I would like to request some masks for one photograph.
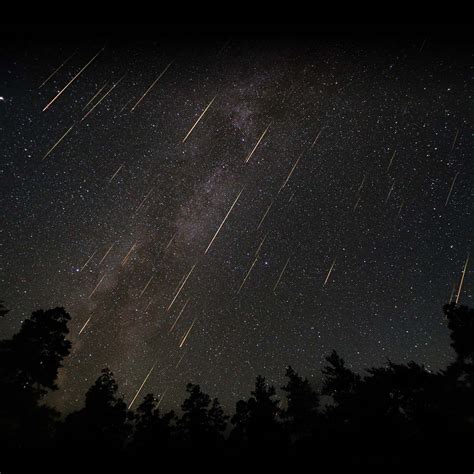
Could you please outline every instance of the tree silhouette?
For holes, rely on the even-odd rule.
[[[59,434],[62,445],[67,448],[74,448],[94,445],[115,450],[123,448],[131,429],[126,405],[122,398],[117,395],[118,387],[112,373],[108,368],[104,368],[100,376],[85,395],[85,406],[81,409],[68,415]]]
[[[56,308],[45,311],[35,311],[30,318],[24,321],[19,332],[10,339],[0,341],[0,391],[1,395],[0,412],[0,431],[3,438],[10,441],[14,447],[20,443],[23,447],[31,442],[38,444],[40,439],[45,440],[49,438],[59,415],[57,411],[44,405],[38,405],[43,397],[50,391],[57,390],[56,379],[63,360],[69,354],[71,345],[66,336],[69,332],[67,326],[70,316],[63,308]]]

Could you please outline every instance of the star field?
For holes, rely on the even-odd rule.
[[[318,384],[325,356],[335,348],[355,371],[386,362],[387,357],[396,362],[420,361],[431,371],[444,366],[452,356],[441,308],[457,284],[472,242],[472,58],[467,50],[422,38],[383,40],[229,37],[179,40],[168,38],[155,42],[4,42],[0,74],[2,157],[0,174],[3,215],[1,297],[12,310],[0,323],[2,338],[12,335],[33,309],[63,306],[72,315],[70,338],[74,346],[59,377],[60,390],[51,398],[57,406],[67,410],[82,404],[84,393],[106,365],[113,371],[128,403],[149,373],[141,395],[166,393],[162,406],[175,409],[183,399],[186,382],[198,383],[228,408],[249,392],[258,373],[279,387],[288,364]],[[473,280],[467,269],[460,302],[472,305]],[[42,110],[97,53],[101,52],[47,109]]]

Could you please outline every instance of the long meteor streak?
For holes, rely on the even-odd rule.
[[[71,126],[59,139],[49,150],[43,157],[42,160],[46,159],[52,152],[72,130],[74,128],[75,124]]]
[[[169,306],[168,305],[167,311],[169,311],[172,306],[183,288],[187,281],[197,264],[197,263],[193,265],[193,266],[188,273],[186,277],[179,288]]]
[[[272,206],[274,202],[274,199],[273,199],[267,208],[262,218],[257,227],[257,231],[260,228],[266,217]]]
[[[457,178],[459,174],[459,172],[457,172],[453,180],[445,203],[445,208],[448,205],[453,189]]]
[[[334,267],[336,260],[335,258],[329,270],[325,280],[323,284],[323,288],[326,285],[329,279]]]
[[[152,275],[150,279],[148,281],[144,288],[142,290],[138,298],[142,298],[140,297],[143,295],[150,284],[154,277],[154,275]]]
[[[84,270],[89,263],[92,259],[93,258],[97,251],[96,249],[93,253],[88,259],[85,263],[81,268],[80,271]]]
[[[95,293],[102,282],[106,275],[104,274],[93,290],[89,296],[89,298],[90,300]]]
[[[462,273],[462,275],[458,290],[456,297],[456,304],[458,304],[460,297],[465,276],[469,260],[470,255],[468,253]]]
[[[291,177],[298,164],[304,153],[305,152],[302,152],[291,169],[286,179],[280,188],[278,192],[279,193],[282,191]]]
[[[232,205],[223,220],[213,237],[210,242],[204,253],[207,254],[208,251],[215,239],[219,233],[222,227],[226,221],[231,212],[241,195],[244,189],[244,186],[234,201]]]
[[[283,268],[275,285],[274,286],[273,291],[275,292],[277,288],[277,287],[280,282],[290,260],[290,258],[288,258]]]
[[[183,346],[196,321],[197,318],[195,318],[187,331],[182,339],[180,344],[179,347],[180,349]]]
[[[48,104],[44,107],[43,112],[47,110],[63,93],[82,73],[86,69],[88,68],[91,63],[95,60],[104,49],[105,48],[103,48],[98,51],[88,63],[69,81],[57,94]]]
[[[177,317],[170,329],[169,332],[170,333],[172,332],[177,323],[185,309],[189,301],[189,297],[188,299],[184,304]]]
[[[245,158],[245,163],[247,163],[251,158],[254,153],[260,144],[267,132],[271,124],[271,122],[270,122],[262,134],[254,147],[246,159]]]
[[[153,187],[147,194],[136,209],[134,213],[136,214],[141,208],[144,204],[152,192],[153,191]]]
[[[120,171],[123,168],[124,164],[121,164],[119,167],[110,179],[109,182],[110,184],[116,176]]]
[[[129,251],[124,258],[121,263],[122,266],[124,266],[127,262],[129,258],[130,255],[134,249],[137,243],[136,241],[132,246]]]
[[[40,90],[55,74],[57,74],[62,67],[77,53],[77,51],[76,51],[70,55],[66,60],[49,75],[43,82],[39,87]]]
[[[258,253],[257,255],[254,259],[251,265],[242,282],[237,292],[237,294],[240,293],[241,290],[250,274],[258,258]]]
[[[216,99],[217,95],[210,101],[210,102],[204,110],[191,128],[182,141],[182,143],[184,143],[192,132],[199,122],[203,117],[214,101]]]
[[[87,103],[82,109],[83,112],[96,98],[102,91],[106,86],[108,84],[108,80],[94,95]]]
[[[90,321],[92,317],[93,316],[90,316],[82,327],[81,330],[80,330],[78,335],[82,335],[81,334],[87,326]]]
[[[113,247],[114,247],[115,243],[112,243],[112,244],[102,258],[99,263],[100,266],[106,258],[108,254],[109,254]]]
[[[386,172],[388,172],[390,169],[396,154],[396,149],[393,153],[387,168]]]
[[[140,393],[151,374],[155,367],[157,363],[156,361],[146,376],[132,400],[129,405],[128,408],[129,409],[131,408],[139,394]]]
[[[171,65],[175,61],[171,61],[160,74],[153,82],[148,88],[145,92],[135,104],[131,109],[130,111],[133,112],[134,110],[146,96],[159,80],[166,72]]]

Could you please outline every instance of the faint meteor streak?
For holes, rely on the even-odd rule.
[[[169,247],[172,243],[175,238],[175,237],[177,233],[175,232],[168,243],[165,248],[165,250],[169,248]]]
[[[124,164],[121,164],[119,167],[110,179],[109,182],[110,184],[116,176],[120,171],[123,168]]]
[[[156,406],[156,408],[159,408],[160,405],[168,390],[168,388],[166,388],[163,393],[160,397]]]
[[[125,73],[118,81],[111,86],[111,87],[94,105],[82,118],[80,122],[84,121],[88,116],[88,115],[92,113],[95,108],[106,98],[123,79],[127,73]]]
[[[274,286],[273,291],[275,292],[280,282],[285,271],[290,260],[290,258],[288,258],[283,268],[275,285]]]
[[[254,147],[248,156],[245,160],[245,163],[247,163],[251,158],[254,153],[260,144],[267,132],[271,124],[271,122],[270,122],[267,127],[262,134]]]
[[[216,98],[218,96],[216,95],[210,102],[204,110],[191,128],[182,141],[182,143],[184,143],[197,125],[206,113]]]
[[[84,71],[99,55],[104,49],[105,48],[103,48],[98,51],[88,63],[69,81],[57,94],[48,104],[44,107],[43,112],[47,110],[63,93]]]
[[[387,203],[393,191],[395,184],[395,178],[392,183],[392,185],[387,196],[385,203]]]
[[[82,335],[81,334],[87,326],[90,321],[92,317],[92,314],[87,320],[80,330],[78,334],[78,335]]]
[[[102,91],[106,86],[108,84],[108,80],[94,95],[87,103],[82,109],[83,112],[95,99]]]
[[[468,253],[462,273],[461,279],[456,297],[456,299],[455,303],[458,304],[460,297],[462,289],[469,260],[470,256]]]
[[[445,208],[448,205],[453,189],[457,178],[459,174],[459,172],[457,172],[453,180],[445,203]]]
[[[187,281],[197,264],[197,263],[193,265],[193,266],[188,273],[186,277],[179,288],[170,304],[167,309],[168,312],[172,306],[180,293],[182,290]]]
[[[452,146],[451,151],[453,151],[457,141],[459,133],[459,129],[457,129],[456,132],[454,140]]]
[[[144,288],[142,290],[138,298],[142,298],[141,297],[144,293],[150,284],[154,277],[154,275],[152,275],[150,279],[148,281]]]
[[[46,159],[51,153],[62,141],[72,130],[74,128],[75,124],[73,124],[60,138],[49,150],[43,157],[42,160]]]
[[[96,253],[97,251],[96,249],[93,253],[88,259],[85,263],[81,268],[80,271],[84,270],[89,263],[92,259]]]
[[[130,111],[133,112],[134,110],[146,96],[159,80],[166,72],[171,65],[175,61],[171,61],[160,74],[153,82],[148,88],[145,92],[135,104],[131,109]]]
[[[186,354],[186,352],[184,352],[180,358],[178,362],[175,366],[175,370],[177,369],[184,358]]]
[[[187,331],[182,339],[180,344],[179,347],[180,349],[183,346],[191,331],[195,323],[197,318],[195,318]]]
[[[146,201],[152,192],[153,191],[153,187],[147,194],[141,202],[134,212],[135,215],[138,211],[139,211]]]
[[[184,304],[177,317],[170,329],[169,332],[170,333],[171,333],[179,320],[187,305],[189,301],[189,297],[188,299]]]
[[[258,254],[254,259],[251,265],[242,282],[237,292],[237,294],[239,294],[246,281],[250,274],[258,258]]]
[[[387,168],[386,172],[388,172],[390,169],[396,154],[396,149],[393,153]]]
[[[102,282],[106,275],[104,274],[97,284],[95,288],[93,290],[89,296],[89,299],[93,298],[92,297],[95,293]]]
[[[241,195],[244,189],[244,186],[234,201],[232,205],[223,220],[213,237],[210,242],[204,253],[207,254],[208,251],[226,221],[231,212]]]
[[[278,194],[282,191],[291,177],[298,164],[304,153],[304,150],[300,155],[291,169],[286,179],[280,188],[278,192]]]
[[[129,258],[130,255],[134,249],[137,243],[136,241],[132,246],[129,251],[124,258],[121,263],[122,266],[124,266],[127,262]]]
[[[109,248],[102,258],[99,263],[99,265],[101,265],[114,246],[115,244],[114,242]]]
[[[325,280],[323,284],[323,288],[326,285],[329,279],[334,267],[336,260],[335,258],[329,270]]]
[[[360,185],[358,189],[358,193],[360,193],[360,191],[361,191],[366,179],[366,175],[364,174],[363,178]]]
[[[314,147],[319,138],[320,135],[322,131],[322,128],[318,133],[315,139],[311,145],[309,149],[310,150]]]
[[[66,60],[49,75],[43,82],[39,87],[38,89],[40,89],[62,68],[77,52],[76,50],[75,52],[70,55]]]
[[[129,409],[131,408],[139,394],[143,388],[151,374],[155,367],[157,363],[157,360],[147,374],[145,378],[129,405],[128,408]]]
[[[361,197],[359,196],[353,208],[353,213],[357,208],[361,199]]]
[[[404,202],[403,200],[399,208],[396,218],[397,220],[400,217],[402,210],[404,206]]]
[[[262,218],[257,227],[257,231],[260,228],[266,217],[272,206],[274,202],[274,199],[273,199],[267,208]]]
[[[151,298],[144,310],[145,314],[146,313],[153,302],[153,298],[152,300]]]

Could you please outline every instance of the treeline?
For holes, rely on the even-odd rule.
[[[44,404],[44,395],[57,389],[56,380],[64,359],[70,353],[71,343],[67,340],[69,315],[63,308],[34,312],[13,337],[0,342],[0,443],[4,452],[18,454],[36,451],[82,456],[95,452],[115,458],[142,459],[156,454],[181,456],[187,453],[214,456],[257,455],[274,459],[289,456],[315,456],[320,464],[394,464],[415,463],[438,465],[442,463],[472,465],[474,430],[474,310],[451,303],[443,307],[456,356],[446,369],[434,374],[418,363],[396,364],[389,361],[386,366],[368,369],[364,376],[353,372],[335,351],[328,357],[320,393],[291,367],[286,369],[286,382],[282,389],[285,400],[278,400],[276,389],[259,376],[249,397],[236,403],[235,413],[231,416],[225,414],[218,400],[202,392],[199,385],[187,384],[187,394],[179,413],[160,411],[155,396],[147,394],[135,410],[128,410],[111,371],[106,368],[86,393],[84,407],[64,417],[55,409]],[[0,314],[4,316],[8,311],[0,304]],[[329,401],[322,404],[322,395]]]

